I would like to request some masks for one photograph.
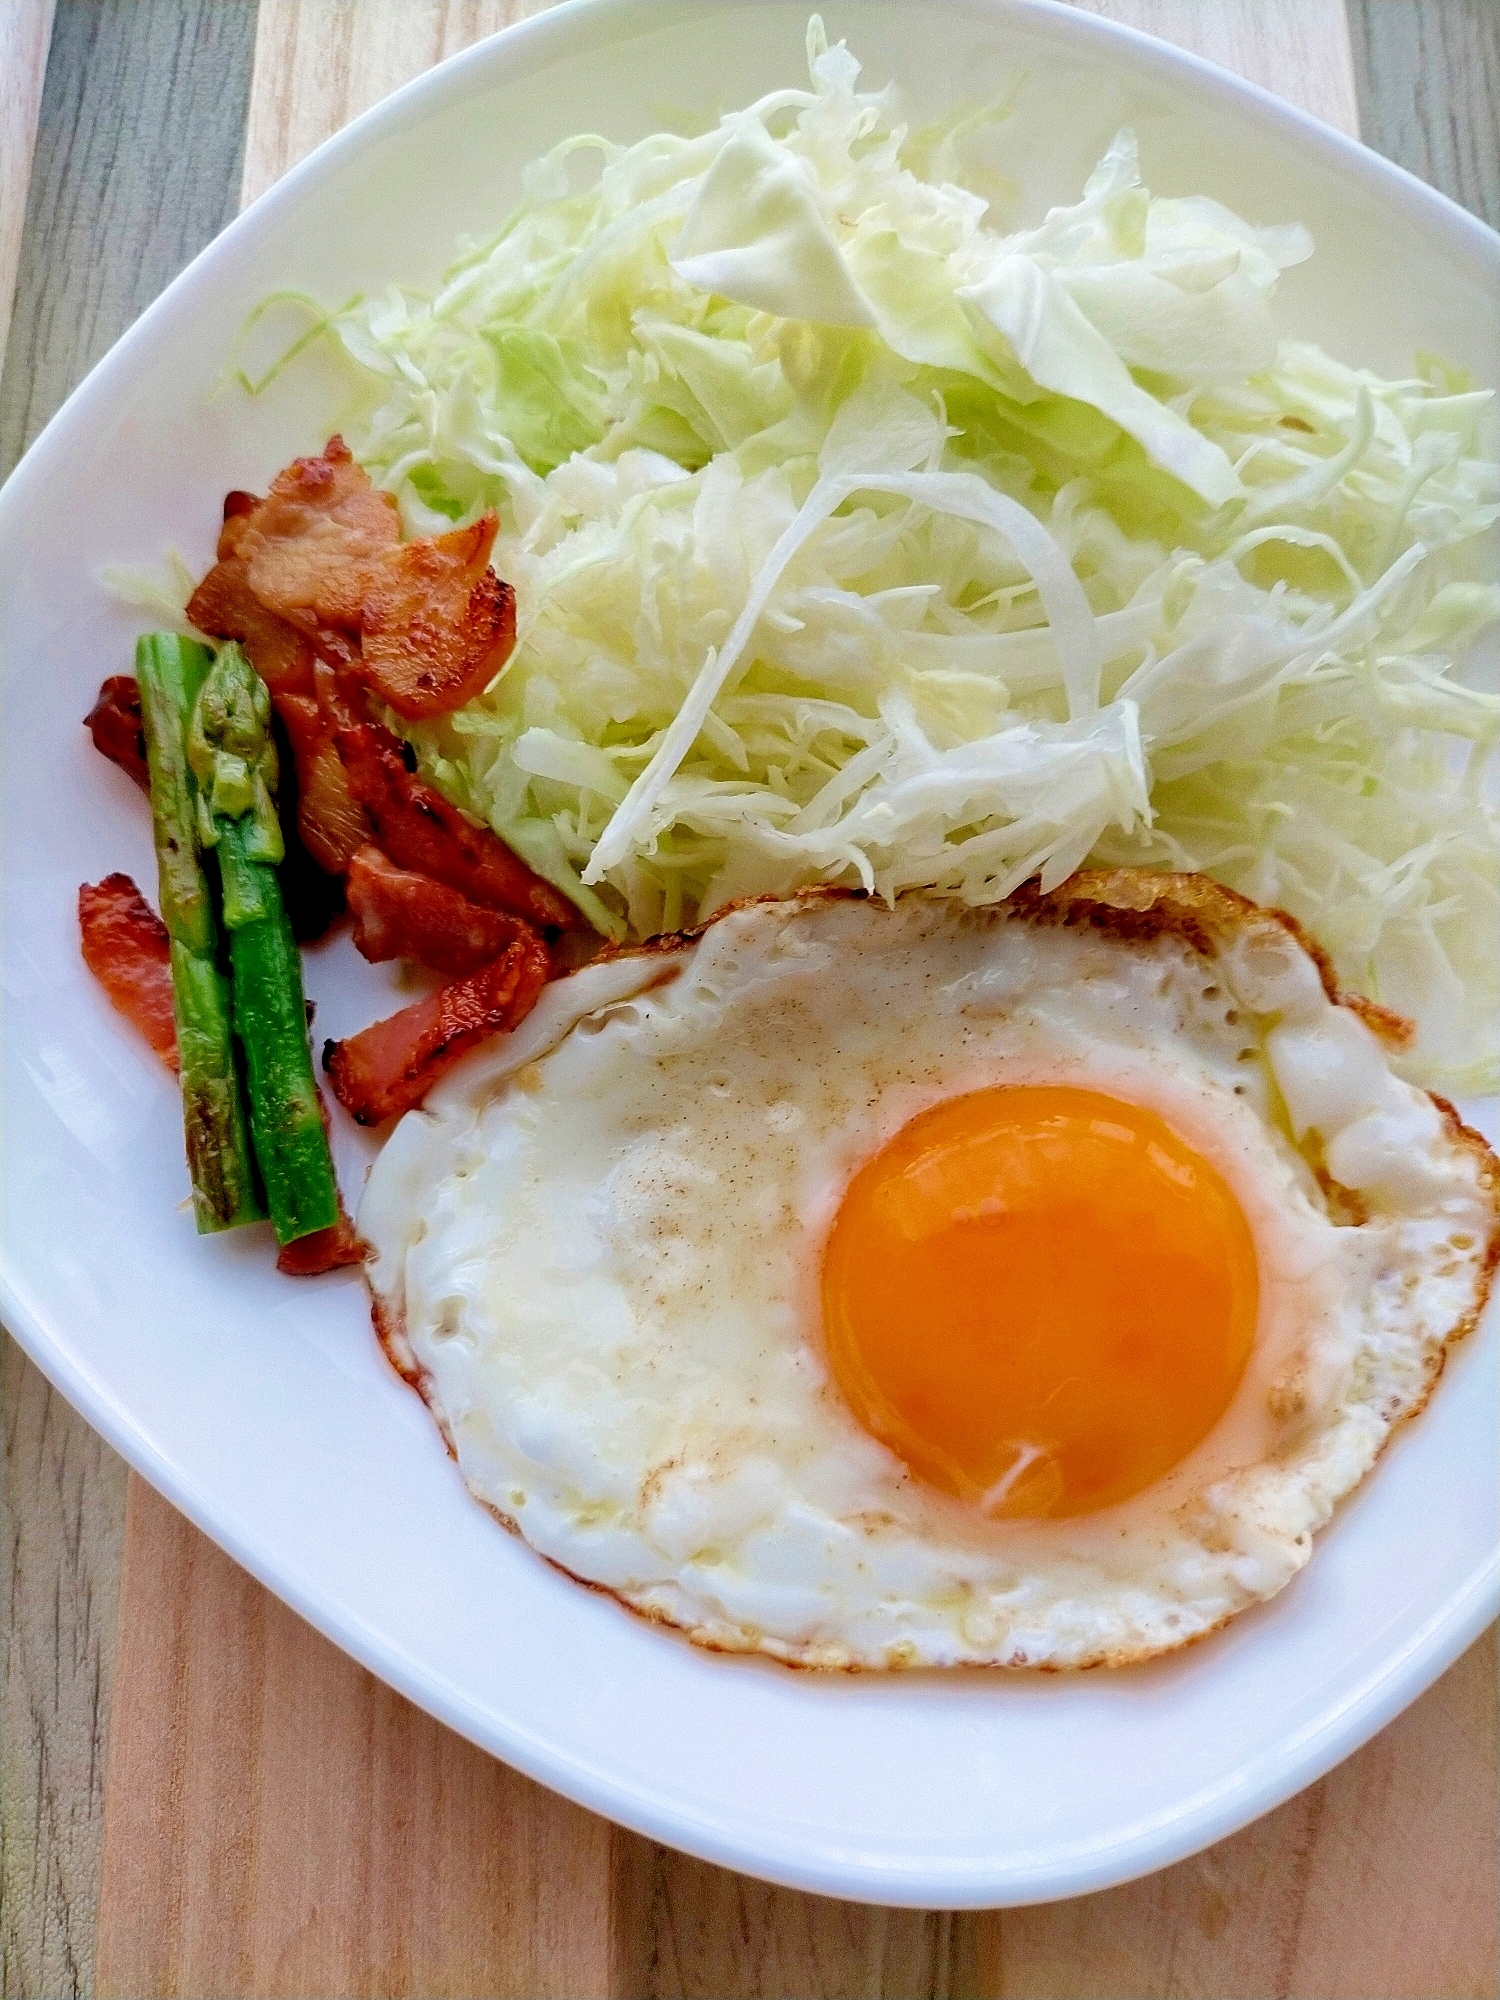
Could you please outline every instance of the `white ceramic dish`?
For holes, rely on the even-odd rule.
[[[358,1279],[280,1280],[260,1242],[197,1239],[179,1206],[186,1187],[175,1093],[84,974],[74,936],[76,885],[118,867],[154,880],[139,796],[91,751],[79,722],[103,673],[128,669],[134,620],[109,600],[96,575],[106,561],[152,563],[173,543],[199,568],[209,561],[220,496],[320,443],[330,412],[316,368],[256,404],[214,386],[244,315],[271,288],[298,284],[335,303],[354,289],[434,278],[460,229],[485,230],[509,207],[523,163],[563,134],[590,127],[629,140],[673,117],[741,103],[799,70],[804,5],[598,0],[521,26],[412,85],[325,146],[208,249],[76,392],[0,495],[4,721],[4,1319],[55,1383],[138,1469],[258,1577],[371,1669],[467,1736],[584,1804],[702,1856],[808,1889],[894,1903],[963,1907],[1035,1901],[1097,1889],[1172,1861],[1233,1830],[1323,1773],[1417,1695],[1496,1614],[1496,1319],[1465,1343],[1428,1410],[1329,1529],[1311,1567],[1277,1600],[1185,1656],[1114,1676],[821,1678],[703,1654],[563,1580],[468,1501],[424,1411],[378,1356]],[[1213,192],[1258,220],[1304,219],[1320,255],[1284,282],[1285,316],[1345,355],[1400,374],[1416,345],[1435,346],[1494,382],[1499,242],[1472,219],[1385,163],[1220,72],[1058,5],[828,0],[829,33],[849,36],[871,79],[898,78],[919,112],[987,93],[1014,69],[1028,70],[1026,211],[1073,194],[1119,122],[1134,121],[1153,188]],[[342,1033],[378,1012],[376,977],[342,941],[310,955],[320,1030]],[[350,1138],[340,1166],[357,1190],[362,1154]]]

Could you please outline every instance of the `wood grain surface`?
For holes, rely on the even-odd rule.
[[[317,144],[400,85],[455,52],[517,21],[546,10],[553,0],[374,0],[352,5],[335,0],[260,0],[254,75],[247,125],[241,200],[246,205]]]
[[[1500,0],[1349,0],[1349,19],[1363,129],[1368,142],[1500,229]]]
[[[615,1848],[642,1845],[476,1751],[358,1668],[254,1582],[140,1480],[131,1480],[99,1940],[98,1991],[123,1995],[338,1995],[611,1994],[630,1986],[616,1949],[643,1934],[635,1913],[614,1907],[631,1869]]]
[[[191,257],[233,218],[256,16],[255,0],[58,0],[32,171],[10,343],[0,395],[0,470],[8,470],[66,394]]]
[[[7,0],[0,7],[0,371],[3,365],[21,244],[35,133],[52,30],[54,0]]]
[[[37,128],[29,189],[18,190],[25,221],[12,329],[0,383],[0,477],[5,474],[73,386],[177,272],[234,215],[255,22],[254,0],[58,0],[40,100],[10,88],[11,39],[0,42],[7,69],[0,106],[7,121],[28,111]],[[0,1394],[5,1446],[0,1574],[3,1603],[3,1678],[0,1691],[0,1984],[7,1999],[92,1992],[106,1746],[126,1493],[125,1466],[5,1337],[0,1355]],[[32,135],[7,124],[0,146],[0,198],[9,214],[18,197],[11,164],[32,153]],[[0,0],[0,19],[8,34],[30,0]]]
[[[126,1474],[120,1461],[7,1339],[0,1374],[6,1460],[1,1584],[6,1610],[0,1719],[0,1951],[6,1996],[68,1994],[91,1991],[104,1784],[107,1712],[112,1679]]]
[[[872,1910],[783,1893],[613,1833],[461,1745],[338,1655],[140,1487],[130,1501],[130,1576],[168,1575],[192,1595],[194,1618],[125,1620],[110,1812],[111,1893],[164,1920],[153,1957],[145,1921],[101,1935],[110,1991],[153,1992],[1150,1993],[1488,1993],[1494,1991],[1494,1643],[1484,1642],[1383,1736],[1316,1788],[1207,1855],[1106,1897],[977,1919]],[[0,388],[0,471],[96,354],[228,213],[252,33],[257,33],[256,116],[245,138],[243,188],[253,193],[308,145],[414,70],[532,7],[489,0],[263,0],[257,28],[253,0],[61,0],[27,220],[15,352]],[[4,1993],[92,1992],[94,1883],[123,1480],[116,1461],[6,1342],[3,1723]],[[1340,9],[1324,0],[1090,0],[1090,5],[1183,41],[1288,94],[1287,49],[1296,47],[1304,102],[1346,123],[1353,73],[1373,141],[1494,219],[1499,12],[1488,0],[1351,0],[1355,70]],[[264,1753],[276,1701],[317,1714],[300,1760]],[[407,1930],[386,1915],[433,1859],[452,1878]],[[222,1905],[183,1871],[215,1853],[227,1894]],[[241,1669],[196,1645],[203,1628],[237,1636]],[[492,1919],[495,1907],[531,1912],[520,1939]],[[162,1593],[127,1581],[126,1605],[162,1606]],[[379,1832],[370,1815],[387,1797],[400,1802]],[[217,1796],[202,1771],[240,1781]],[[530,1902],[506,1896],[518,1879],[534,1883]],[[384,1958],[364,1936],[375,1911]],[[218,1837],[182,1844],[187,1826]]]
[[[1336,128],[1356,135],[1359,131],[1358,96],[1345,0],[1072,0],[1074,4],[1190,50],[1297,104]]]
[[[1386,1731],[1314,1787],[1207,1853],[1112,1892],[1034,1908],[971,1915],[885,1910],[777,1889],[652,1845],[566,1803],[463,1742],[369,1676],[262,1589],[139,1480],[132,1477],[99,1917],[98,1992],[121,1996],[601,1995],[613,2000],[773,2000],[776,1995],[911,2000],[1486,2000],[1497,1987],[1496,1642],[1492,1632]]]

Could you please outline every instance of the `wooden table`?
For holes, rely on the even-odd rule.
[[[1194,1860],[1109,1894],[1000,1915],[891,1912],[778,1891],[653,1846],[549,1795],[443,1730],[328,1646],[125,1470],[7,1341],[4,1360],[6,1629],[2,1730],[4,1994],[1191,1995],[1491,1995],[1496,1989],[1496,1747],[1493,1633],[1363,1752],[1282,1809]],[[0,0],[0,330],[19,266],[14,333],[0,395],[0,466],[8,466],[66,391],[193,250],[309,147],[407,76],[514,17],[539,10],[538,0],[110,0],[55,0],[9,0]],[[1494,221],[1500,220],[1500,10],[1489,0],[1322,0],[1087,0],[1092,7],[1199,49],[1392,152]]]

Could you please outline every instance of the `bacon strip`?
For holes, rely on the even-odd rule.
[[[424,874],[488,908],[519,915],[542,930],[574,929],[581,921],[576,907],[523,863],[490,829],[472,821],[432,786],[407,770],[394,737],[380,726],[365,723],[339,729],[336,740],[354,796],[373,822],[377,843],[399,867]]]
[[[318,1275],[365,1261],[371,1248],[360,1236],[345,1207],[341,1187],[338,1191],[338,1219],[334,1225],[279,1246],[276,1268],[287,1275],[301,1276]],[[319,1089],[319,1102],[325,1133],[331,1132],[326,1099]]]
[[[297,824],[303,842],[319,866],[331,874],[344,875],[353,854],[371,839],[372,823],[353,795],[348,773],[336,747],[335,727],[315,693],[273,692],[273,702],[291,747],[298,794]]]
[[[265,501],[225,526],[235,555],[246,563],[248,587],[263,606],[313,638],[326,626],[357,634],[360,628],[366,590],[384,555],[400,550],[399,518],[394,497],[376,490],[337,435],[320,456],[297,459],[275,476]]]
[[[225,498],[225,522],[218,543],[219,560],[188,601],[187,616],[197,629],[215,638],[237,640],[268,687],[291,748],[298,793],[297,823],[304,844],[320,869],[341,876],[354,849],[369,837],[369,824],[350,795],[347,777],[332,741],[332,724],[322,711],[316,688],[317,653],[309,636],[265,606],[250,587],[248,561],[239,546],[262,501],[234,491]]]
[[[516,1027],[532,1009],[546,981],[550,967],[545,949],[536,938],[516,940],[493,963],[341,1042],[326,1043],[322,1062],[339,1102],[359,1124],[374,1125],[416,1106],[445,1070],[483,1040]]]
[[[492,511],[473,524],[440,537],[409,542],[383,559],[365,587],[361,627],[361,654],[365,674],[377,693],[400,715],[411,721],[450,712],[480,694],[509,658],[516,639],[514,592],[487,566],[498,524]]]
[[[344,905],[344,885],[340,872],[326,869],[309,848],[303,834],[303,824],[313,816],[304,813],[298,764],[283,719],[273,711],[272,727],[280,774],[277,789],[277,807],[286,849],[279,871],[281,891],[295,940],[300,944],[322,937]],[[331,755],[338,756],[330,744]]]
[[[85,720],[97,750],[120,768],[142,789],[150,792],[139,688],[133,675],[110,676],[102,683],[98,698]]]
[[[482,907],[452,888],[426,876],[396,867],[373,843],[358,850],[351,860],[346,885],[347,903],[354,920],[353,939],[357,949],[372,963],[405,957],[451,977],[462,977],[495,960],[515,939],[533,934],[523,919]]]
[[[169,937],[165,927],[129,876],[115,872],[96,885],[81,885],[78,901],[82,956],[116,1009],[137,1028],[168,1068],[176,1075],[179,1063],[173,1011]]]
[[[402,543],[394,498],[376,489],[336,435],[319,457],[298,459],[276,476],[264,501],[237,492],[228,497],[217,562],[190,601],[188,615],[201,631],[239,639],[272,691],[310,692],[311,653],[338,658],[337,635],[354,643],[345,648],[372,689],[409,721],[453,711],[481,691],[507,659],[515,640],[514,594],[488,567],[498,522],[492,511],[467,527]]]
[[[338,1223],[283,1245],[278,1250],[277,1269],[285,1274],[298,1276],[319,1275],[335,1269],[365,1262],[369,1248],[346,1213],[341,1212]]]
[[[315,652],[308,636],[264,606],[250,587],[247,561],[234,552],[221,560],[207,573],[187,603],[186,614],[193,626],[210,637],[238,640],[275,699],[285,693],[312,693]]]

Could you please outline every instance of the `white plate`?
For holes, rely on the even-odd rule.
[[[392,280],[431,281],[459,230],[486,231],[510,206],[524,162],[566,133],[591,128],[628,141],[674,116],[742,103],[800,71],[805,7],[601,0],[522,25],[401,91],[293,172],[197,260],[76,392],[0,495],[4,696],[4,1318],[47,1374],[137,1468],[252,1572],[365,1665],[464,1734],[572,1798],[696,1854],[808,1889],[914,1906],[995,1905],[1079,1894],[1166,1864],[1233,1830],[1320,1775],[1415,1697],[1496,1614],[1496,1322],[1464,1344],[1433,1402],[1326,1534],[1312,1566],[1277,1600],[1181,1658],[1115,1676],[822,1678],[701,1653],[562,1579],[468,1501],[423,1409],[378,1357],[357,1279],[280,1280],[260,1240],[198,1240],[180,1207],[186,1188],[176,1095],[82,970],[74,932],[76,885],[119,867],[154,881],[146,818],[133,787],[95,755],[79,722],[103,673],[128,670],[134,622],[97,581],[103,562],[154,562],[174,542],[197,568],[210,560],[219,498],[320,443],[331,411],[315,368],[256,404],[214,387],[244,315],[272,287],[300,284],[330,302]],[[1306,220],[1320,255],[1284,281],[1285,318],[1348,356],[1398,374],[1429,344],[1494,381],[1496,238],[1391,166],[1217,71],[1059,6],[828,0],[829,32],[850,37],[872,80],[897,76],[919,112],[995,91],[1014,69],[1029,70],[1027,211],[1073,196],[1119,122],[1134,121],[1154,189],[1213,192],[1258,220]],[[310,954],[320,1031],[345,1032],[378,1011],[374,975],[342,941]],[[358,1188],[358,1141],[341,1164]]]

